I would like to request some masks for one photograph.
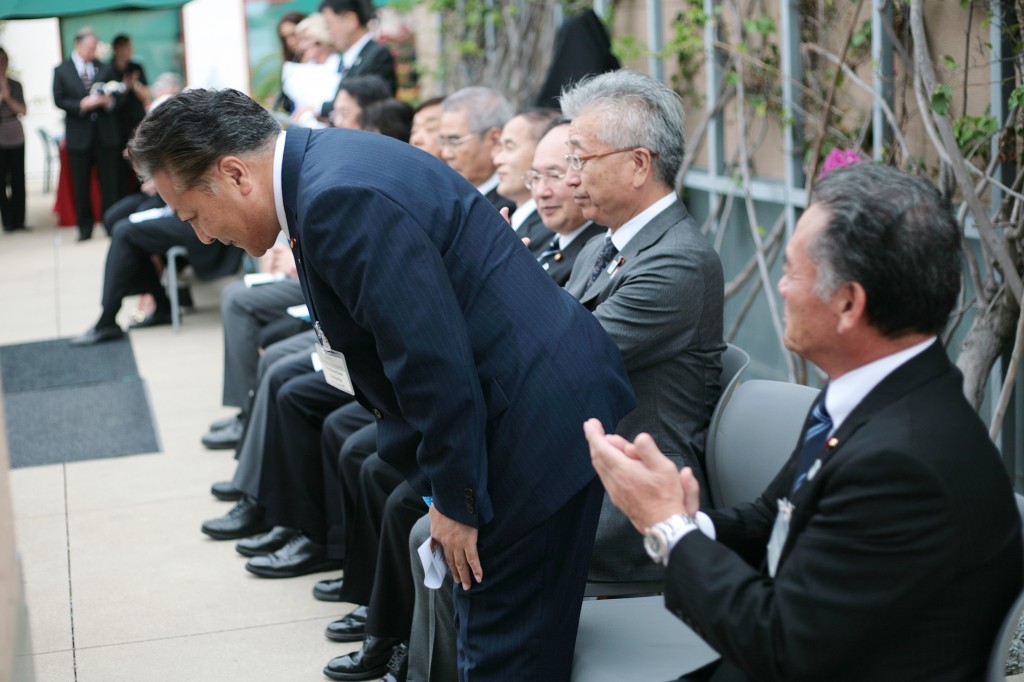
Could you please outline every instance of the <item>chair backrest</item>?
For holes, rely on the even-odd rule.
[[[745,382],[736,387],[709,429],[706,453],[707,475],[713,507],[720,508],[754,500],[778,472],[793,452],[808,411],[819,391],[809,387],[785,382],[755,380]]]
[[[45,129],[41,128],[37,128],[37,132],[42,142],[46,156],[50,158],[56,158],[59,152],[57,143],[51,135]]]
[[[722,369],[720,377],[721,393],[718,401],[710,419],[705,450],[706,451],[712,447],[712,443],[722,412],[729,401],[735,388],[738,384],[744,370],[750,363],[750,356],[740,348],[728,343],[727,347],[722,356]]]
[[[1016,599],[1006,615],[999,630],[990,655],[986,678],[986,682],[1007,682],[1006,670],[1008,655],[1021,620],[1024,615],[1024,591]],[[1018,511],[1024,524],[1024,496],[1015,492]]]

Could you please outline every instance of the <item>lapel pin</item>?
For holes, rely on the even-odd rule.
[[[553,259],[555,262],[559,262],[563,260],[563,254],[561,253],[558,253],[554,254]]]
[[[839,439],[832,437],[827,441],[826,446],[826,450],[831,450],[837,447],[839,443]]]
[[[293,236],[289,241],[290,248],[293,250],[297,247],[297,241]]]

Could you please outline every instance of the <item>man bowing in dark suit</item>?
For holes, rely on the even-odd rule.
[[[376,417],[379,457],[401,470],[419,494],[431,497],[431,533],[455,579],[462,678],[568,680],[583,587],[602,496],[579,426],[591,412],[611,428],[635,403],[618,350],[592,316],[551,280],[497,212],[475,188],[437,159],[398,141],[361,131],[292,129],[283,134],[269,112],[238,91],[192,90],[175,95],[141,124],[128,148],[137,172],[152,177],[162,197],[206,244],[215,240],[240,245],[256,257],[271,247],[281,229],[289,236],[303,290],[320,339],[318,353],[332,385],[353,394]],[[570,356],[549,352],[568,343],[575,348]]]
[[[585,425],[593,460],[613,500],[646,535],[645,545],[654,560],[667,566],[666,607],[689,624],[723,656],[721,662],[692,680],[969,681],[983,678],[994,636],[1022,584],[1021,525],[1008,477],[980,419],[962,395],[962,380],[938,339],[957,298],[961,279],[960,232],[948,204],[928,181],[885,167],[863,164],[833,171],[820,182],[786,249],[784,271],[778,287],[785,303],[785,345],[825,371],[830,381],[813,407],[793,456],[756,501],[720,511],[698,512],[698,487],[688,469],[679,474],[646,433],[632,443],[605,432],[595,420]]]

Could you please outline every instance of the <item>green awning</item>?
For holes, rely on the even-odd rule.
[[[122,9],[158,9],[175,8],[186,4],[189,0],[0,0],[0,19],[22,19],[70,16]]]

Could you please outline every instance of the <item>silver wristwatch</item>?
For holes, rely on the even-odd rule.
[[[676,514],[645,529],[644,534],[644,547],[648,554],[654,562],[667,566],[669,554],[676,543],[681,537],[692,530],[697,529],[697,525],[691,517],[684,514]]]

